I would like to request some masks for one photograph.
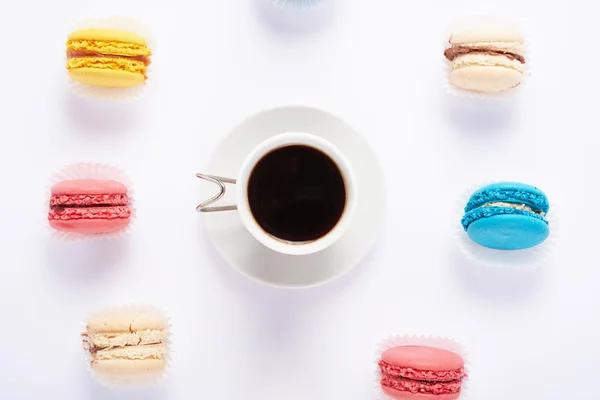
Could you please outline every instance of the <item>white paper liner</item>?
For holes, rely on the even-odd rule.
[[[314,10],[319,8],[323,6],[326,2],[326,0],[267,0],[272,4],[281,9],[288,10],[294,9],[299,10]]]
[[[89,99],[99,99],[122,102],[128,102],[139,98],[143,91],[147,88],[151,73],[151,66],[148,66],[146,74],[148,78],[145,83],[129,88],[109,88],[86,85],[80,83],[70,78],[67,70],[66,75],[67,81],[72,92],[77,95]],[[137,34],[145,38],[153,54],[155,54],[156,44],[148,28],[137,20],[121,16],[90,16],[77,21],[73,23],[72,31],[90,28],[102,28],[126,30]]]
[[[460,88],[454,85],[450,81],[451,67],[451,63],[444,55],[444,51],[451,47],[448,38],[450,38],[452,32],[448,32],[445,40],[442,45],[441,53],[442,85],[448,94],[473,99],[500,101],[511,101],[520,95],[526,87],[530,76],[532,75],[532,60],[536,57],[532,57],[531,44],[526,36],[523,43],[524,47],[523,56],[526,58],[525,69],[522,80],[519,86],[502,92],[494,93],[487,93],[471,91]],[[497,26],[503,23],[498,18],[491,16],[480,16],[473,18],[478,21],[475,23],[471,20],[466,20],[456,24],[461,26],[485,23],[481,21],[486,21]],[[507,26],[514,25],[509,22],[503,22]]]
[[[154,306],[146,305],[128,305],[124,306],[116,306],[108,307],[93,311],[89,313],[86,319],[82,324],[81,333],[87,332],[87,321],[98,317],[125,314],[133,314],[143,312],[161,316],[164,320],[165,332],[165,339],[162,341],[165,346],[165,355],[164,353],[165,366],[164,370],[159,374],[150,376],[133,381],[129,380],[123,380],[100,373],[94,370],[91,365],[93,357],[87,348],[84,341],[83,347],[87,369],[93,378],[106,387],[111,388],[132,389],[153,386],[160,383],[166,376],[170,368],[172,356],[172,336],[170,320],[166,312],[162,309]]]
[[[112,165],[98,163],[84,162],[69,165],[55,173],[51,177],[46,196],[44,214],[46,216],[45,222],[53,238],[62,241],[78,241],[98,239],[114,239],[123,237],[129,234],[131,231],[136,219],[136,212],[133,187],[131,182],[126,173],[119,167]],[[48,222],[49,202],[51,195],[51,189],[54,184],[67,180],[80,180],[82,179],[113,180],[121,183],[127,187],[127,193],[129,201],[128,206],[131,211],[128,226],[124,229],[116,232],[96,234],[86,234],[71,232],[65,232],[56,230],[50,227]]]
[[[405,336],[398,335],[394,336],[390,336],[379,343],[376,353],[375,366],[376,368],[374,382],[375,400],[396,400],[386,394],[381,387],[381,381],[382,375],[381,370],[378,364],[382,357],[383,353],[389,349],[400,346],[424,346],[438,348],[450,351],[459,355],[463,358],[465,365],[465,378],[463,378],[461,392],[459,399],[463,400],[468,398],[468,384],[469,368],[468,354],[465,347],[456,341],[452,339],[444,337],[428,336]]]
[[[500,250],[492,249],[482,246],[471,240],[460,222],[464,214],[464,209],[473,193],[483,187],[501,181],[493,181],[475,185],[469,189],[465,190],[461,195],[456,206],[456,213],[452,223],[455,224],[455,234],[457,244],[463,254],[473,261],[484,266],[517,270],[532,270],[542,265],[549,257],[555,248],[560,232],[559,214],[554,204],[550,203],[549,212],[545,217],[549,224],[550,233],[548,238],[542,243],[534,247],[520,250]]]

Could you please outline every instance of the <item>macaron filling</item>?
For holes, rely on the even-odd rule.
[[[98,350],[91,354],[95,357],[91,364],[96,364],[102,361],[125,360],[129,361],[153,359],[159,360],[163,360],[165,352],[165,347],[163,343],[143,346],[136,346],[117,348]]]
[[[164,331],[160,330],[149,330],[133,332],[96,333],[86,333],[86,340],[91,349],[104,349],[117,347],[132,346],[147,345],[161,343],[166,336]]]
[[[542,216],[546,215],[545,214],[545,212],[541,210],[537,210],[531,207],[524,204],[515,203],[501,202],[491,202],[493,203],[488,203],[483,205],[482,207],[497,207],[517,209],[530,212]]]
[[[479,48],[475,48],[459,46],[453,46],[445,50],[444,54],[446,58],[450,61],[454,61],[457,57],[469,54],[480,54],[496,56],[504,56],[512,60],[518,61],[523,64],[527,63],[526,62],[525,57],[519,54],[508,52],[503,52],[494,50]]]
[[[150,58],[146,55],[137,55],[133,56],[114,54],[105,54],[94,51],[67,49],[67,58],[68,60],[76,58],[91,58],[96,57],[98,58],[107,57],[111,59],[117,58],[121,58],[127,60],[140,62],[147,66],[150,65]]]

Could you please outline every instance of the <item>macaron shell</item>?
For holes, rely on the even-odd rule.
[[[129,200],[126,194],[52,194],[50,200],[50,207],[81,207],[96,206],[100,207],[105,206],[126,206]]]
[[[144,75],[140,73],[135,73],[118,70],[103,69],[95,68],[79,68],[75,69],[69,70],[70,77],[74,80],[85,85],[112,88],[125,88],[134,87],[144,83],[145,79]]]
[[[471,223],[468,227],[467,232],[469,237],[475,242],[485,247],[500,250],[519,250],[533,247],[545,241],[549,235],[549,227],[547,223],[540,219],[526,215],[510,214],[497,215],[487,218],[482,218]]]
[[[452,394],[435,395],[431,394],[415,393],[405,392],[399,391],[382,385],[383,392],[390,397],[395,400],[456,400],[460,397],[460,393]]]
[[[394,366],[403,367],[407,367],[419,370],[432,371],[446,371],[457,370],[464,367],[464,361],[462,357],[457,354],[447,350],[432,347],[420,346],[398,346],[385,351],[382,356],[382,360],[386,363]]]
[[[70,58],[86,55],[106,55],[130,57],[135,57],[141,61],[145,61],[144,58],[149,58],[151,55],[151,50],[145,46],[128,43],[116,42],[112,41],[108,42],[92,40],[75,40],[67,42],[67,57]]]
[[[73,32],[68,36],[68,40],[90,40],[110,42],[113,41],[117,42],[130,43],[143,46],[147,46],[147,41],[141,36],[133,32],[118,29],[100,28],[87,28],[85,29],[81,29]]]
[[[457,56],[451,63],[452,70],[456,70],[467,67],[476,66],[503,67],[516,70],[522,73],[525,71],[525,65],[516,59],[512,59],[506,55],[494,54],[489,54],[481,52],[474,52]]]
[[[106,360],[94,361],[91,367],[94,373],[103,381],[116,382],[136,382],[158,378],[165,372],[166,366],[166,360],[162,359],[128,360],[120,359],[114,360]]]
[[[453,70],[450,74],[450,82],[454,85],[462,89],[476,92],[487,93],[497,93],[505,91],[520,85],[523,77],[522,73],[514,69],[498,66],[468,66]]]
[[[59,231],[68,232],[88,234],[100,234],[118,232],[128,227],[130,221],[129,218],[119,218],[115,219],[89,219],[67,220],[50,220],[49,223],[52,228]]]
[[[101,220],[128,219],[131,215],[131,210],[126,206],[109,206],[99,205],[101,206],[79,207],[78,206],[72,207],[59,207],[51,208],[48,214],[49,220],[61,220],[65,221],[78,220]]]
[[[489,24],[484,26],[473,26],[455,30],[450,37],[450,43],[455,44],[460,44],[484,42],[490,42],[511,43],[515,42],[522,43],[524,42],[524,38],[521,32],[514,28],[505,26],[497,26],[497,24]]]
[[[545,223],[548,223],[543,216],[528,211],[515,208],[496,206],[491,206],[487,207],[482,207],[476,208],[466,213],[461,220],[461,224],[466,231],[473,222],[478,220],[501,215],[519,215],[540,220]]]
[[[87,327],[88,331],[96,333],[103,333],[126,332],[146,330],[160,330],[165,329],[166,324],[163,316],[156,313],[142,312],[137,313],[121,313],[106,315],[100,315],[95,317],[88,322]]]
[[[507,202],[524,204],[547,213],[549,210],[549,203],[546,194],[541,190],[533,186],[516,182],[497,182],[483,187],[474,192],[465,208],[465,212],[468,212],[487,203],[494,202]]]
[[[86,179],[84,180],[70,180],[62,181],[54,185],[51,189],[51,194],[64,194],[68,195],[77,194],[127,194],[127,187],[121,183],[113,180],[104,180]]]

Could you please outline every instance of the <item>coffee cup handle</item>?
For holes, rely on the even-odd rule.
[[[196,176],[201,179],[206,181],[211,182],[219,186],[220,191],[214,196],[207,200],[202,202],[196,207],[196,211],[201,212],[213,212],[228,211],[237,210],[237,205],[215,206],[210,206],[219,201],[225,194],[227,190],[225,184],[227,183],[232,184],[236,184],[236,180],[234,179],[223,177],[198,173],[197,172]]]

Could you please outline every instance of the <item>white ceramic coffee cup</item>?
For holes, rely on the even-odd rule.
[[[197,211],[208,212],[238,210],[243,223],[247,230],[262,244],[272,250],[283,254],[294,255],[307,255],[321,251],[333,245],[345,232],[352,220],[356,207],[357,195],[356,180],[352,169],[348,161],[335,145],[317,136],[305,133],[284,133],[272,137],[264,141],[252,150],[245,159],[239,171],[237,180],[209,175],[197,174],[198,177],[212,182],[220,186],[221,192],[198,206]],[[252,172],[257,163],[266,155],[276,149],[294,145],[302,145],[316,149],[327,155],[336,165],[342,175],[346,192],[346,203],[342,215],[335,226],[325,235],[312,241],[302,242],[291,242],[276,237],[264,231],[255,219],[249,205],[248,196],[248,183]],[[236,184],[236,206],[226,206],[208,207],[224,196],[226,190],[225,183],[231,183]]]

